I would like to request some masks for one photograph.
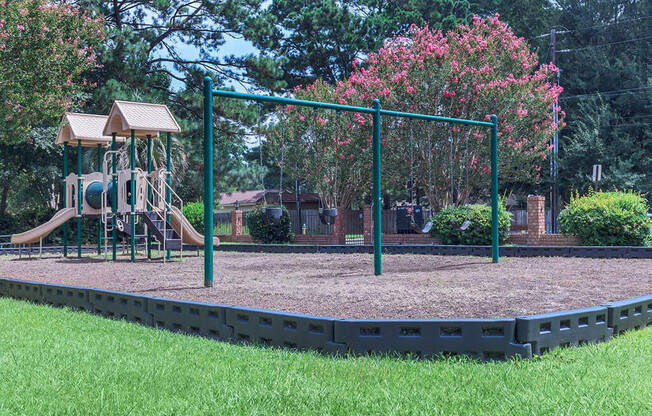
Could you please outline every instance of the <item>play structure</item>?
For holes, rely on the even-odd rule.
[[[111,244],[111,259],[116,260],[118,241],[129,240],[131,260],[135,261],[138,240],[144,240],[148,258],[152,258],[152,242],[158,242],[158,248],[166,253],[162,260],[170,259],[172,251],[178,251],[182,257],[184,244],[200,247],[205,243],[205,237],[195,230],[183,214],[183,202],[171,185],[171,134],[181,132],[180,128],[170,110],[164,105],[119,101],[115,101],[108,116],[90,114],[68,113],[63,116],[55,143],[64,146],[63,159],[63,175],[64,179],[63,208],[48,221],[33,229],[11,236],[11,243],[22,247],[37,243],[41,253],[43,239],[59,228],[63,227],[64,256],[68,255],[68,222],[76,218],[76,228],[77,258],[82,256],[82,217],[98,218],[97,252],[108,258],[108,248]],[[166,168],[153,169],[152,140],[159,138],[159,133],[166,133]],[[84,174],[82,170],[82,149],[91,147],[97,149],[97,171]],[[147,169],[136,168],[136,143],[139,139],[147,141]],[[77,173],[69,172],[69,154],[73,145],[77,151]],[[128,150],[130,168],[118,168],[118,156]],[[138,235],[136,226],[141,221],[145,233]],[[129,144],[129,149],[117,150],[119,145]],[[219,240],[212,238],[211,245],[219,245]]]

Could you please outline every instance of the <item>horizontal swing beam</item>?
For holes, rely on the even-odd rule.
[[[285,105],[293,105],[334,110],[372,114],[375,112],[372,108],[350,106],[330,103],[325,103],[306,100],[300,100],[282,97],[271,96],[252,94],[221,90],[213,90],[212,92],[213,96],[218,96],[222,97],[256,101],[261,102],[268,102]]]
[[[430,121],[443,122],[457,124],[472,125],[477,126],[481,126],[489,128],[493,126],[494,124],[490,122],[477,121],[473,120],[461,119],[438,116],[411,113],[394,111],[388,110],[380,110],[381,115],[384,115],[398,117],[413,119],[418,119]]]

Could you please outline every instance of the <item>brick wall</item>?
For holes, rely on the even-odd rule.
[[[232,235],[237,236],[243,235],[242,234],[243,218],[242,216],[243,214],[241,210],[234,210],[231,214],[231,225]]]
[[[382,234],[382,243],[385,244],[438,244],[436,239],[433,238],[426,234]]]
[[[546,233],[545,200],[545,196],[536,196],[530,195],[527,200],[528,220],[528,225],[527,230],[529,236],[538,236]]]
[[[243,235],[221,234],[223,235],[217,235],[215,236],[219,238],[220,242],[227,242],[248,243],[254,243],[254,242],[250,235],[247,234]]]

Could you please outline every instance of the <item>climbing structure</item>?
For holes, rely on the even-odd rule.
[[[167,106],[155,104],[115,101],[108,116],[89,114],[68,113],[64,115],[55,143],[64,146],[64,163],[63,172],[65,187],[63,203],[64,208],[55,214],[51,220],[31,230],[12,236],[11,242],[20,247],[38,242],[41,248],[44,237],[63,226],[64,242],[64,255],[68,255],[68,221],[75,218],[77,223],[77,256],[81,258],[82,250],[81,242],[82,216],[98,218],[98,254],[104,253],[108,258],[108,246],[111,245],[112,260],[116,259],[117,240],[127,238],[130,242],[131,261],[135,261],[137,241],[144,238],[149,259],[152,255],[152,243],[157,242],[167,254],[164,258],[170,258],[172,250],[183,250],[183,243],[203,247],[205,237],[196,231],[182,214],[183,202],[171,186],[171,134],[180,132],[180,128]],[[160,138],[160,133],[166,133],[166,168],[153,169],[152,141]],[[98,171],[82,174],[82,150],[88,147],[97,148],[97,161]],[[138,139],[147,141],[147,165],[145,169],[136,167],[136,143]],[[77,147],[77,173],[68,172],[68,158],[72,145]],[[118,168],[118,157],[120,153],[129,155],[129,168]],[[144,234],[137,234],[137,223],[142,221]],[[118,150],[119,145],[128,144],[130,148]],[[214,238],[214,244],[220,243]]]

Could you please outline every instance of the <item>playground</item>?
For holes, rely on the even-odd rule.
[[[497,265],[492,265],[487,258],[462,256],[388,255],[384,256],[384,272],[382,276],[372,276],[373,258],[367,254],[277,254],[216,252],[214,258],[214,286],[206,289],[201,283],[203,258],[191,254],[183,260],[165,263],[140,260],[132,264],[128,256],[119,256],[116,263],[106,262],[99,256],[68,260],[51,254],[40,260],[0,256],[0,276],[35,281],[122,291],[143,295],[343,318],[401,318],[405,319],[510,317],[589,307],[652,292],[652,259],[594,259],[537,257],[533,258],[505,258]]]

